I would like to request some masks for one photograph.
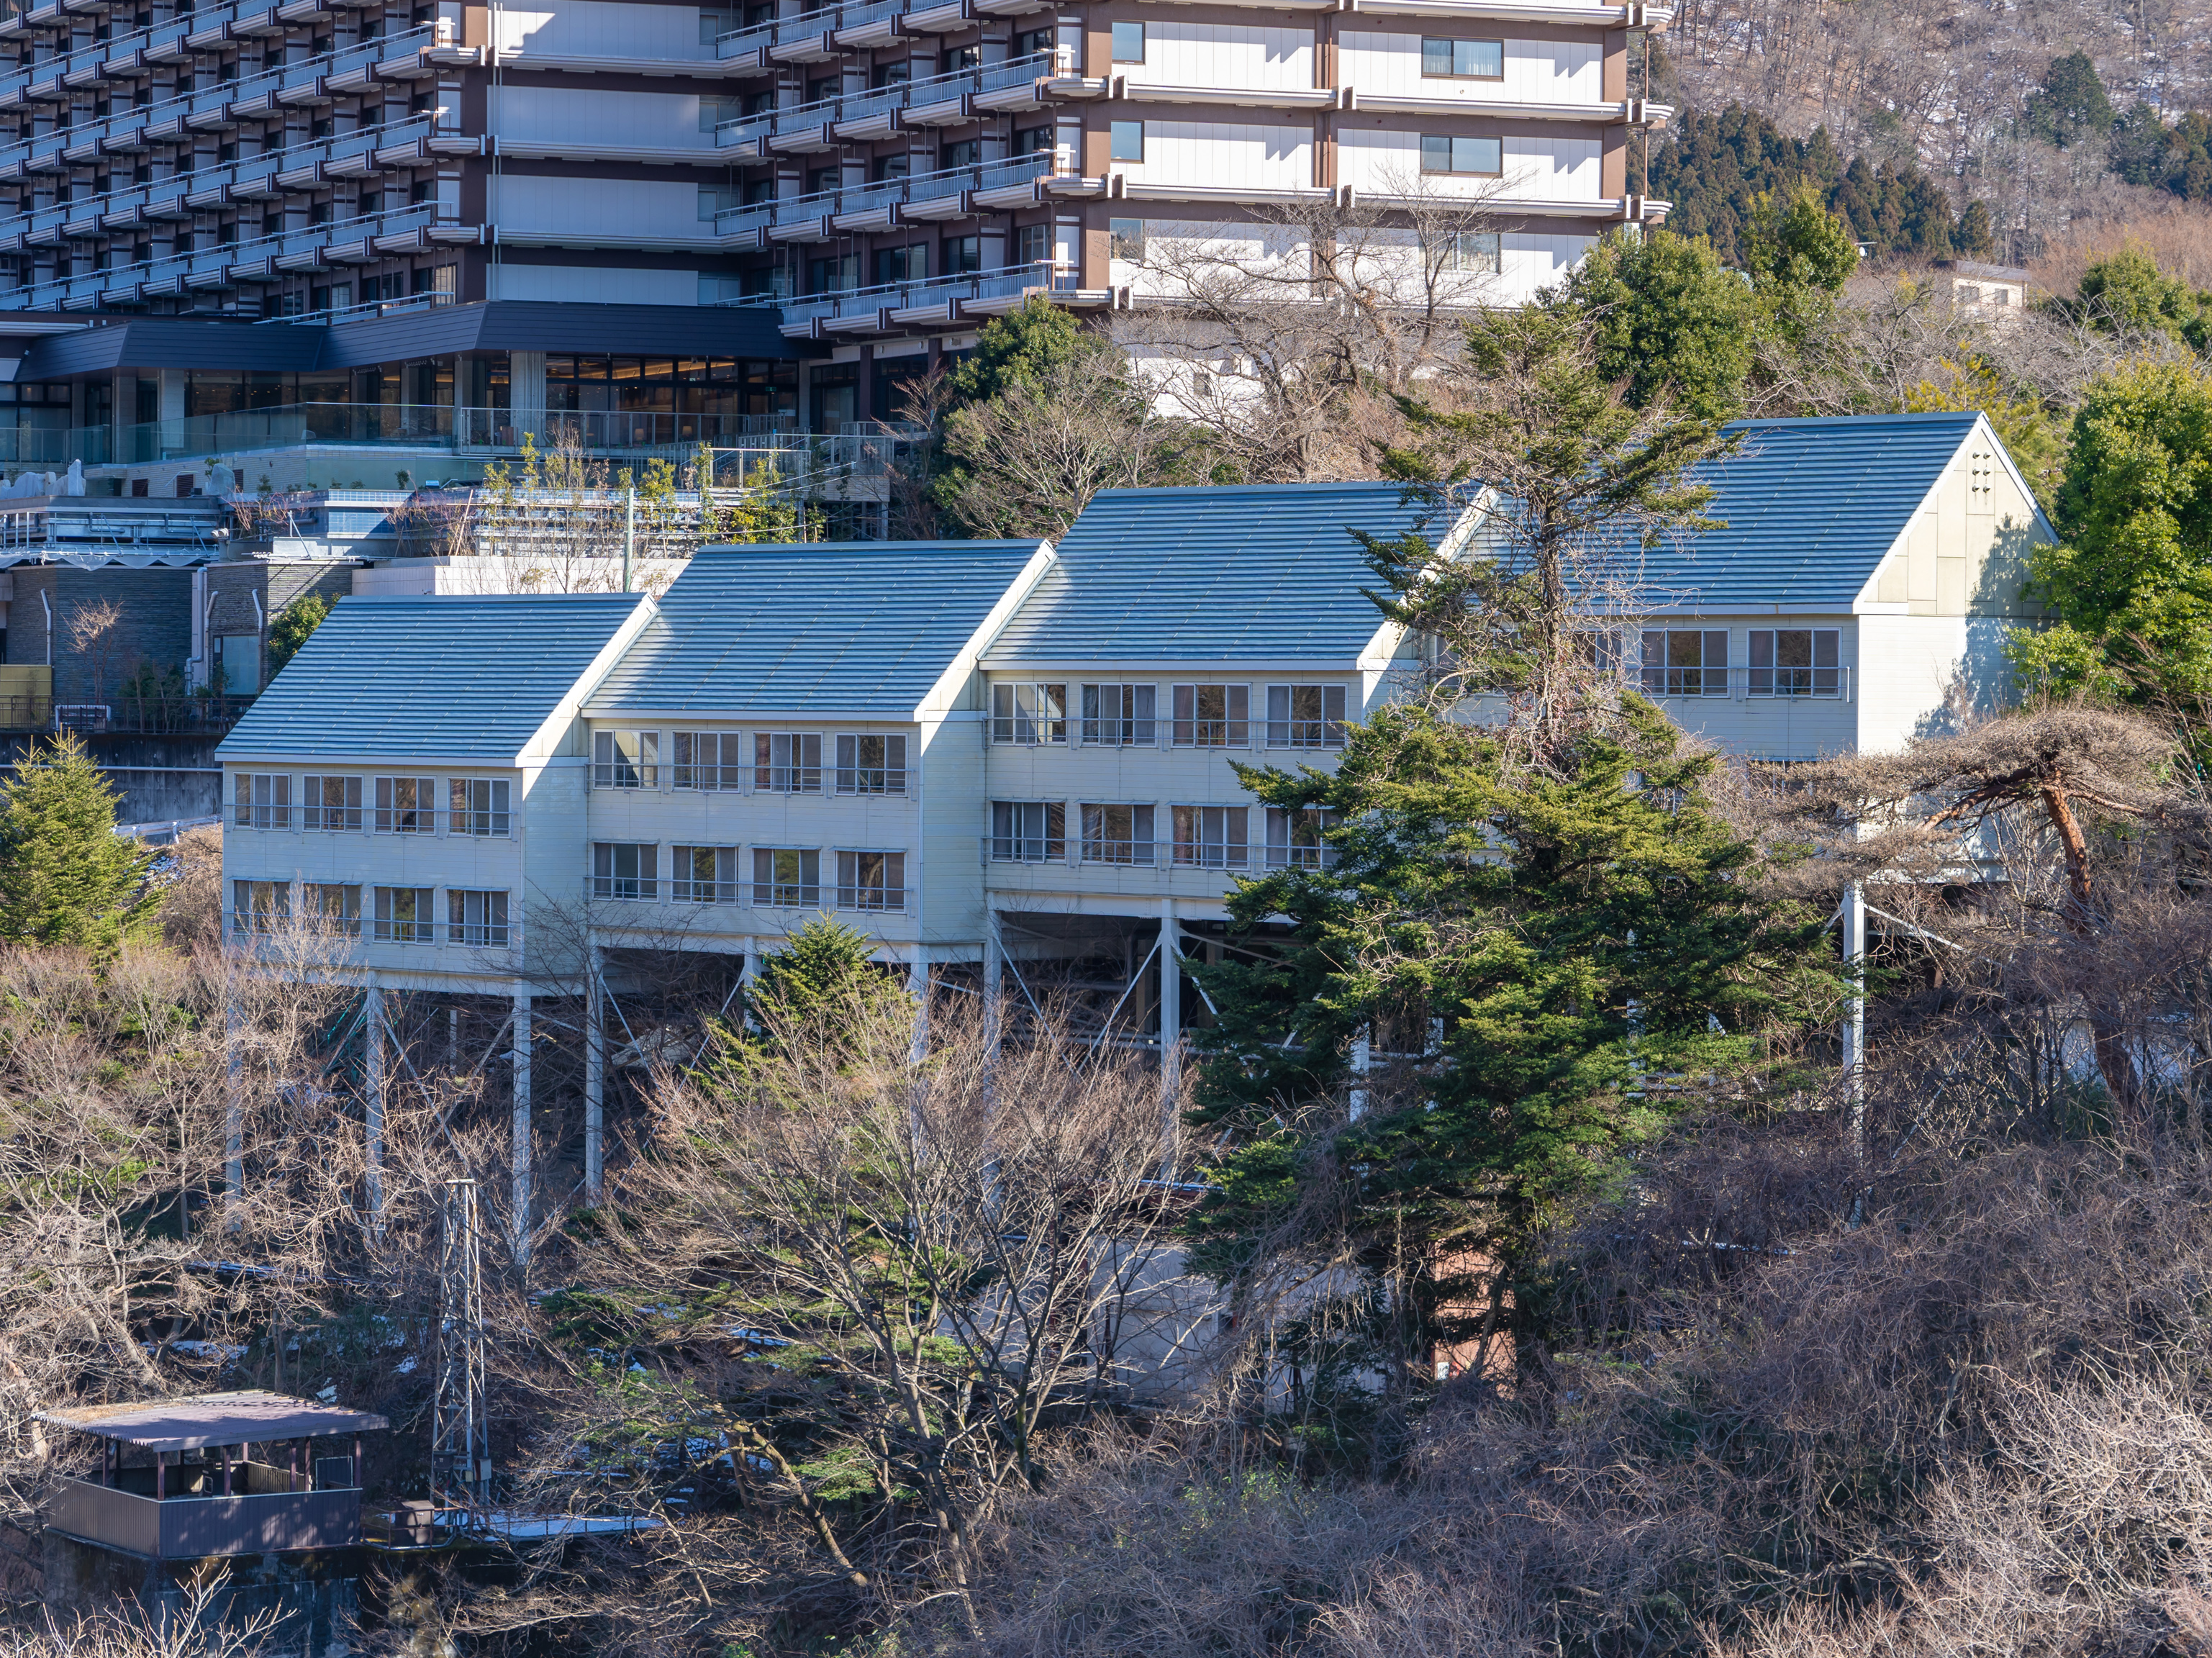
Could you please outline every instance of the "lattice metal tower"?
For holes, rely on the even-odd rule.
[[[439,1274],[441,1299],[431,1462],[431,1497],[441,1508],[480,1509],[488,1498],[490,1476],[488,1427],[485,1418],[485,1353],[477,1185],[472,1179],[453,1179],[445,1183],[441,1210]]]

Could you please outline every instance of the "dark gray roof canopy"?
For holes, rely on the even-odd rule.
[[[349,1436],[390,1427],[385,1417],[253,1389],[158,1402],[91,1407],[33,1413],[40,1421],[111,1440],[162,1452],[315,1436]]]

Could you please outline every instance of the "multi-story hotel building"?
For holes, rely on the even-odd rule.
[[[1634,134],[1657,115],[1637,98],[1637,42],[1669,9],[1576,0],[1098,0],[1057,6],[1049,0],[771,0],[723,10],[657,0],[45,0],[0,19],[0,462],[107,469],[137,489],[169,495],[195,453],[408,442],[490,456],[567,414],[610,452],[890,416],[899,380],[970,343],[978,324],[1039,289],[1090,311],[1146,302],[1146,247],[1245,234],[1255,222],[1310,209],[1389,210],[1413,198],[1488,202],[1492,227],[1453,249],[1510,300],[1558,276],[1606,228],[1661,211],[1638,198]]]

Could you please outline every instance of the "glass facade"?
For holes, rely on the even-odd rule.
[[[546,409],[550,412],[623,412],[732,416],[796,416],[798,405],[797,363],[789,361],[550,355],[545,361]]]

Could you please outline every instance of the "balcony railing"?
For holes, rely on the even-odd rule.
[[[1074,291],[1078,279],[1073,271],[1047,261],[990,271],[882,285],[781,301],[785,328],[817,318],[828,322],[845,318],[874,317],[882,310],[897,311],[933,306],[954,300],[1016,299],[1032,292],[1057,293]]]
[[[978,96],[1031,83],[1054,75],[1063,58],[1056,52],[1039,52],[1003,61],[900,82],[728,119],[716,125],[717,147],[728,148],[818,128],[857,123],[897,110],[902,112],[958,102],[963,95]],[[787,23],[774,26],[780,29],[794,27]]]
[[[155,1497],[118,1488],[65,1479],[59,1483],[46,1516],[49,1526],[68,1534],[154,1559],[188,1559],[354,1546],[361,1542],[360,1491],[356,1489]]]
[[[918,205],[959,197],[963,192],[982,193],[1029,185],[1042,177],[1071,175],[1074,165],[1072,149],[1058,149],[963,167],[948,168],[723,210],[715,216],[718,237],[734,237],[851,215],[883,210],[893,205]]]

